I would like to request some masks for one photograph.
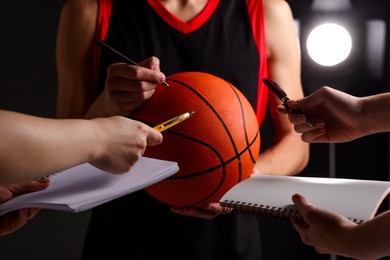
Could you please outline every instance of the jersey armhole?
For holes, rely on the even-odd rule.
[[[263,0],[246,0],[250,22],[252,28],[254,39],[258,49],[259,53],[260,64],[259,68],[258,89],[258,93],[256,107],[256,115],[260,126],[263,121],[266,113],[267,108],[268,96],[268,89],[263,83],[262,79],[268,77],[267,51],[264,20],[264,15]]]
[[[100,48],[98,48],[97,43],[98,40],[105,40],[108,31],[109,25],[110,20],[112,12],[112,1],[110,0],[99,0],[98,3],[98,14],[96,23],[96,27],[94,41],[92,48],[92,54],[94,78],[96,84],[95,85],[97,84],[98,70],[100,63]]]

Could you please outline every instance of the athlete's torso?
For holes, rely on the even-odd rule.
[[[262,0],[210,0],[204,11],[189,23],[182,23],[166,11],[158,0],[99,0],[99,24],[97,32],[97,39],[102,39],[110,45],[135,61],[140,61],[153,55],[160,59],[161,69],[167,76],[181,71],[200,71],[210,73],[229,81],[244,93],[254,108],[257,107],[258,116],[261,121],[266,109],[267,91],[258,81],[267,71],[265,42],[262,24]],[[234,214],[222,215],[210,220],[184,216],[170,212],[170,206],[156,200],[145,191],[141,190],[95,208],[92,214],[84,246],[83,259],[126,257],[126,259],[160,259],[217,260],[221,259],[254,260],[261,260],[261,251],[258,221],[255,217]],[[101,92],[104,86],[107,66],[118,61],[107,52],[102,52],[94,59],[99,60],[98,87]]]
[[[109,20],[107,32],[98,27],[98,34],[109,44],[135,61],[140,61],[153,55],[160,59],[161,70],[168,76],[174,73],[184,71],[200,71],[210,73],[225,79],[242,91],[257,112],[260,122],[264,116],[267,99],[267,90],[259,82],[259,73],[264,75],[267,71],[265,57],[266,53],[262,18],[261,14],[262,8],[261,1],[239,0],[210,0],[201,13],[189,22],[185,23],[174,17],[158,0],[112,1],[112,7],[103,9],[110,1],[100,0],[106,4],[101,5],[99,19]],[[118,61],[108,53],[102,52],[100,57],[98,85],[101,91],[103,87],[107,68],[111,63]]]

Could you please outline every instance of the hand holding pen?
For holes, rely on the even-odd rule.
[[[287,105],[297,110],[303,110],[306,114],[310,115],[310,119],[314,122],[314,128],[306,124],[305,115],[289,113],[289,121],[294,125],[294,129],[297,133],[301,133],[301,139],[306,142],[311,143],[336,143],[352,141],[365,135],[383,131],[383,117],[376,114],[381,112],[376,105],[371,106],[370,110],[366,104],[374,104],[378,99],[382,102],[388,104],[386,97],[387,93],[382,95],[363,97],[357,97],[330,87],[325,86],[303,98],[296,100],[289,100]],[[372,121],[369,120],[376,117],[380,123],[376,130]],[[285,113],[283,110],[279,112]],[[390,94],[387,96],[390,98]]]
[[[293,113],[297,114],[301,114],[305,115],[306,121],[305,123],[311,127],[314,127],[313,123],[307,118],[304,112],[305,111],[293,109],[292,108],[288,106],[287,102],[289,99],[289,98],[286,93],[280,86],[280,85],[273,81],[265,78],[264,77],[263,81],[266,86],[282,101],[287,110],[291,111]]]
[[[141,65],[140,65],[131,59],[115,49],[103,41],[102,40],[98,40],[97,45],[107,51],[108,51],[117,56],[118,60],[136,66],[141,67]],[[166,86],[169,86],[169,84],[164,81],[160,83]]]
[[[168,83],[165,83],[166,77],[159,69],[160,62],[157,57],[149,57],[138,64],[134,65],[133,61],[101,41],[97,42],[101,49],[101,54],[110,57],[110,63],[105,62],[102,55],[102,66],[106,66],[107,70],[106,78],[104,88],[97,101],[93,103],[88,113],[95,117],[97,112],[99,116],[105,116],[118,115],[127,116],[131,114],[133,110],[139,107],[154,95],[156,87],[168,87]],[[166,85],[161,86],[160,84]]]

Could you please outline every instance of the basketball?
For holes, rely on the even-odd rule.
[[[192,116],[180,123],[162,132],[163,136],[163,142],[156,146],[148,146],[143,156],[177,162],[180,170],[172,176],[166,179],[146,188],[147,192],[157,199],[172,206],[180,207],[187,206],[200,206],[208,202],[217,202],[233,186],[251,175],[260,150],[260,135],[258,122],[254,110],[244,95],[234,86],[222,78],[204,72],[181,72],[167,77],[166,81],[170,86],[158,85],[153,96],[130,115],[132,119],[139,120],[151,126],[157,125],[184,113],[194,111]]]

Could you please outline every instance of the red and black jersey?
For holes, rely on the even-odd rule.
[[[266,77],[267,71],[265,38],[262,0],[210,0],[201,13],[189,22],[183,22],[170,13],[160,2],[155,0],[139,1],[123,1],[100,0],[96,38],[104,41],[137,62],[151,56],[159,57],[161,64],[161,70],[168,76],[174,73],[185,71],[198,71],[210,73],[225,79],[242,91],[256,111],[260,125],[264,117],[267,101],[267,89],[263,84],[261,78]],[[99,61],[98,85],[100,90],[104,85],[107,66],[112,63],[117,62],[116,57],[110,54],[96,50],[94,59]]]
[[[198,71],[210,73],[225,79],[241,90],[256,110],[260,125],[265,115],[267,103],[267,88],[263,86],[261,79],[267,75],[266,53],[262,0],[210,0],[202,12],[191,21],[186,23],[179,20],[166,10],[159,0],[99,0],[99,12],[97,24],[96,41],[100,39],[137,62],[154,55],[160,59],[161,69],[167,76],[181,71]],[[261,260],[261,247],[258,221],[257,217],[233,214],[220,215],[211,220],[183,216],[171,212],[169,206],[155,199],[145,191],[141,190],[95,208],[92,214],[84,246],[83,259],[105,258],[110,259],[154,259],[218,260],[222,259]],[[94,51],[95,68],[98,90],[103,90],[107,67],[117,61],[115,56],[96,47]]]

